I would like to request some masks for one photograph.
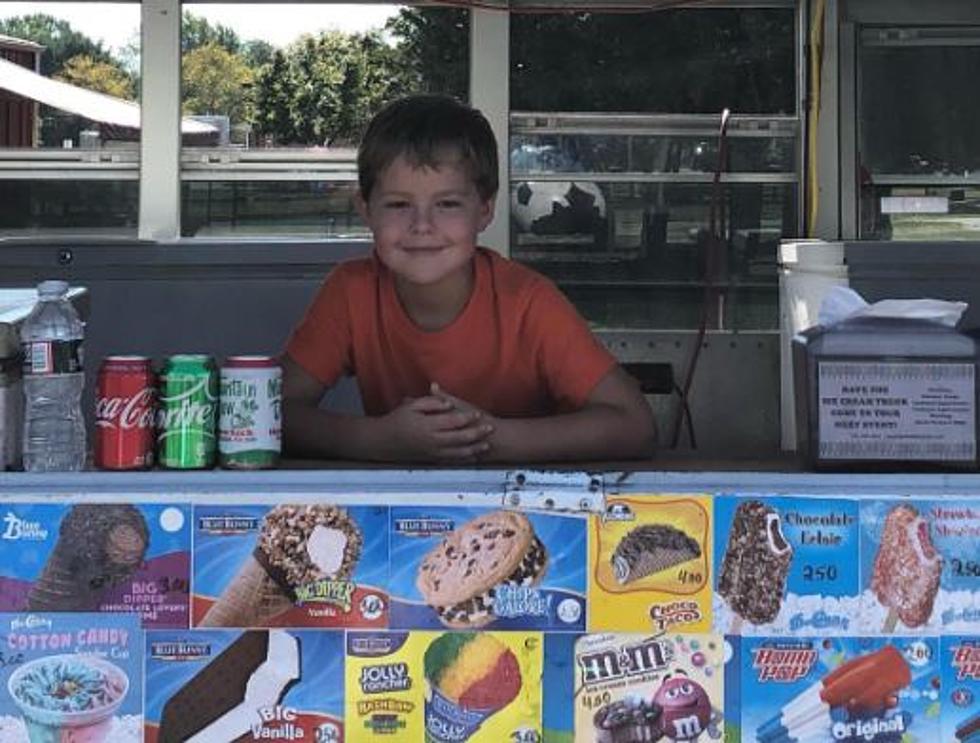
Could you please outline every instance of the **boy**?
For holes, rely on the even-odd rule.
[[[294,455],[328,458],[455,463],[622,459],[651,455],[655,433],[651,410],[634,382],[596,340],[570,304],[547,279],[476,244],[477,236],[492,220],[498,185],[496,143],[487,120],[476,110],[443,96],[412,96],[388,105],[371,121],[358,153],[359,189],[357,208],[374,235],[373,256],[343,263],[331,272],[287,344],[284,360],[283,418],[285,447]],[[323,393],[346,373],[356,375],[366,416],[349,416],[318,409]]]

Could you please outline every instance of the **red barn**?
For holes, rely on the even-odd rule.
[[[37,145],[37,111],[38,105],[35,101],[0,88],[0,147],[32,147]],[[39,72],[40,55],[44,47],[37,43],[0,34],[0,59],[4,59],[35,72]]]

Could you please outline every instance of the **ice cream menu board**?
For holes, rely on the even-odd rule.
[[[241,631],[228,630],[152,631],[146,634],[146,743],[217,743],[225,741],[254,740],[307,741],[311,743],[340,743],[344,740],[343,633],[324,630],[294,630],[272,629]]]
[[[674,629],[685,631],[708,631],[711,627],[712,504],[709,496],[664,494],[608,498],[603,515],[591,517],[590,552],[590,629],[597,630],[659,632]]]
[[[388,598],[385,589],[388,569],[387,508],[371,506],[340,508],[329,504],[309,503],[271,506],[203,507],[195,508],[194,585],[194,624],[203,627],[266,627],[271,626],[386,627],[388,619]]]
[[[741,638],[739,703],[741,740],[768,743],[844,741],[848,743],[889,743],[901,741],[939,741],[940,693],[939,642],[933,638],[800,638]]]
[[[506,629],[536,629],[558,631],[585,630],[586,521],[582,518],[540,513],[472,508],[422,508],[392,507],[391,512],[391,628]]]
[[[893,499],[861,501],[860,507],[863,590],[860,616],[863,632],[870,633],[952,634],[980,631],[980,552],[977,547],[980,536],[980,507],[974,501],[953,499],[930,500]]]
[[[714,498],[714,515],[716,534],[714,621],[716,631],[728,634],[757,635],[806,634],[855,634],[859,609],[859,517],[857,501],[803,497],[770,497],[726,495]]]
[[[138,743],[142,742],[143,708],[142,633],[136,614],[43,613],[19,614],[0,614],[0,644],[3,661],[0,665],[0,741],[7,743],[28,743],[110,741],[114,743]]]
[[[354,632],[347,632],[347,740],[353,743],[360,741],[426,741],[430,743],[499,743],[503,741],[533,743],[542,739],[542,701],[543,635],[532,632]]]
[[[12,503],[1,507],[2,529],[0,533],[0,611],[135,612],[141,616],[145,627],[186,627],[189,619],[190,551],[190,506],[173,504],[30,504]]]

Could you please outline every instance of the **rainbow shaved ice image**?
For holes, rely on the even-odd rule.
[[[425,708],[426,740],[438,743],[467,740],[487,718],[505,707],[517,698],[522,686],[522,679],[518,661],[511,649],[491,634],[461,632],[443,634],[430,644],[424,655],[424,673],[428,684]]]
[[[113,714],[119,707],[128,690],[129,681],[122,669],[99,657],[79,655],[55,655],[31,661],[18,668],[9,678],[8,690],[23,714],[29,738],[32,743],[58,743],[65,740],[74,743],[100,743],[104,741],[113,723]]]

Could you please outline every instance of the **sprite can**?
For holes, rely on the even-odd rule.
[[[234,356],[227,359],[220,372],[219,441],[219,460],[222,467],[234,469],[269,469],[278,465],[281,448],[281,419],[282,371],[277,361],[269,356]]]
[[[157,435],[158,462],[162,467],[176,469],[205,469],[215,466],[216,448],[216,425],[218,378],[215,362],[209,355],[181,354],[168,357],[160,374],[158,404]]]

